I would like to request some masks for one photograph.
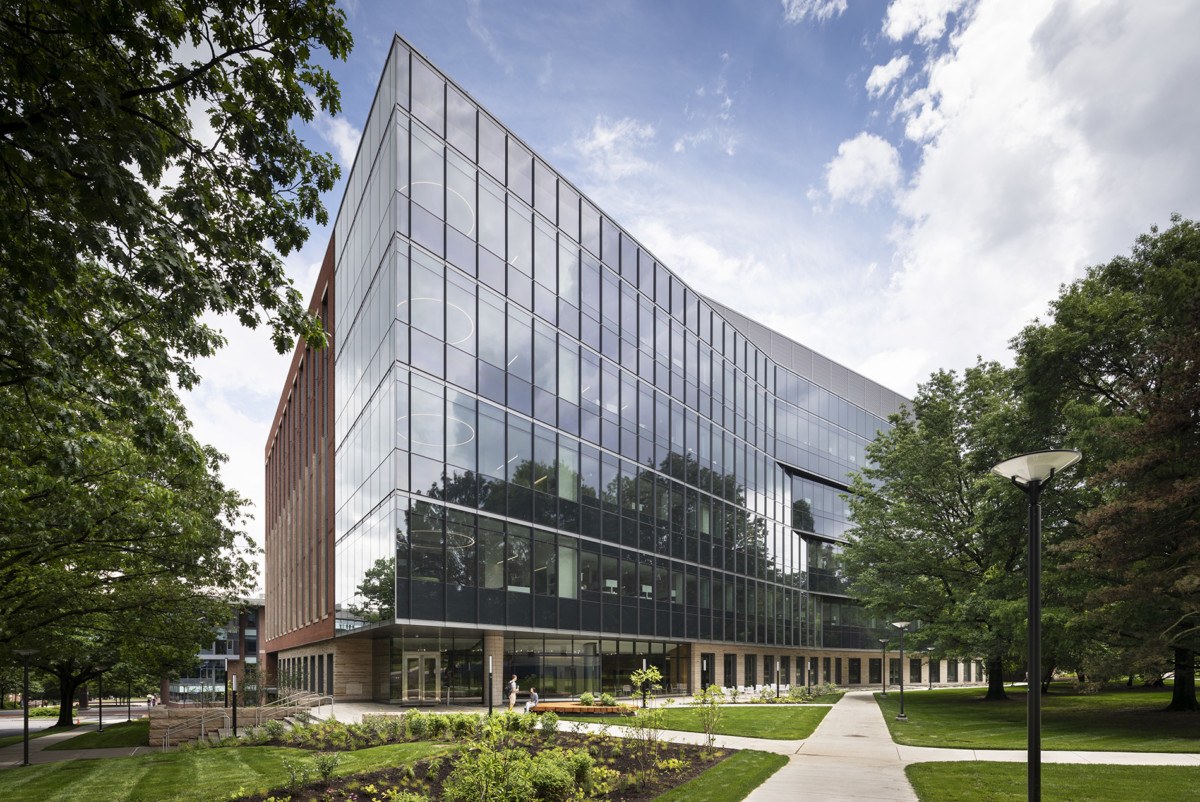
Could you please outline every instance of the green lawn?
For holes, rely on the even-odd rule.
[[[140,719],[108,725],[103,732],[93,731],[87,732],[46,747],[46,751],[99,748],[149,746],[149,719]]]
[[[787,756],[757,751],[747,750],[737,752],[691,781],[657,798],[656,802],[739,802],[788,762]]]
[[[1132,800],[1172,800],[1195,799],[1200,785],[1200,770],[1193,767],[1132,766],[1058,764],[1044,764],[1042,770],[1042,798],[1047,801],[1128,802]],[[1026,799],[1026,766],[1021,763],[956,762],[929,762],[909,765],[906,772],[921,802],[1020,802]]]
[[[721,708],[721,719],[715,732],[722,735],[789,740],[808,738],[831,708],[772,705],[755,705],[751,706],[729,706]],[[701,720],[701,712],[698,708],[670,707],[664,710],[664,729],[693,732],[704,732]],[[616,725],[629,723],[628,717],[604,718],[563,716],[562,720],[600,722]]]
[[[76,724],[66,727],[60,727],[56,726],[41,730],[37,730],[31,731],[29,736],[31,740],[51,734],[68,731],[75,729]],[[23,733],[17,735],[0,738],[0,748],[23,742]]]
[[[1098,694],[1086,695],[1074,693],[1069,685],[1056,683],[1042,702],[1042,748],[1048,750],[1128,751],[1189,753],[1200,752],[1200,714],[1164,712],[1171,697],[1170,689],[1130,688],[1111,686]],[[885,697],[875,694],[895,741],[906,745],[993,749],[1020,749],[1026,745],[1026,689],[1006,687],[1009,702],[983,702],[984,689],[951,689],[908,693],[905,697],[907,723],[895,721],[899,708],[899,694],[893,691]]]
[[[284,760],[311,759],[312,752],[300,749],[276,747],[239,747],[179,751],[105,760],[75,760],[0,771],[0,799],[13,802],[151,802],[204,802],[228,797],[239,790],[265,790],[284,785],[289,777],[283,765]],[[419,742],[384,746],[344,753],[337,774],[351,774],[386,766],[409,763],[427,756],[456,749],[453,744]]]

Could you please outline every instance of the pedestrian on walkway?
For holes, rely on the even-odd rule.
[[[517,682],[517,675],[513,674],[507,685],[508,701],[508,708],[509,712],[513,711],[515,707],[518,689]]]

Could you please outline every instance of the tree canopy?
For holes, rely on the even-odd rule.
[[[252,575],[240,527],[244,500],[219,481],[220,455],[196,441],[175,389],[197,383],[194,361],[224,344],[208,315],[232,314],[246,326],[267,325],[279,350],[291,349],[297,335],[322,346],[325,334],[285,275],[281,258],[305,242],[309,222],[328,220],[319,195],[332,188],[339,172],[331,157],[308,149],[292,124],[338,110],[339,92],[317,55],[344,58],[352,42],[333,0],[159,0],[86,3],[17,0],[0,9],[0,222],[0,650],[27,644],[70,660],[112,662],[102,651],[115,644],[167,656],[189,651],[228,615],[227,598],[246,590]],[[138,632],[137,647],[123,637]]]
[[[891,417],[892,428],[866,447],[869,464],[853,478],[849,503],[853,525],[844,557],[854,592],[878,618],[920,621],[917,643],[933,646],[940,655],[985,655],[988,663],[989,698],[1004,698],[1002,663],[1019,653],[1026,622],[1024,569],[1026,552],[1024,497],[989,474],[990,467],[1018,449],[1027,450],[1035,435],[1014,390],[1014,372],[995,363],[980,363],[961,374],[941,370],[920,386],[911,407]]]
[[[1169,228],[1139,237],[1130,255],[1090,268],[1084,277],[1067,287],[1052,305],[1053,321],[1030,325],[1014,341],[1030,398],[1040,415],[1064,420],[1071,440],[1085,449],[1088,484],[1101,496],[1081,521],[1080,536],[1065,545],[1074,569],[1087,576],[1090,588],[1083,611],[1104,630],[1111,644],[1140,651],[1174,650],[1176,669],[1174,708],[1197,709],[1193,680],[1195,654],[1200,648],[1200,225],[1175,216]]]

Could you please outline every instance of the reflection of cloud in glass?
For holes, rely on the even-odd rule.
[[[470,313],[457,304],[438,298],[419,296],[400,301],[397,305],[397,309],[407,304],[414,307],[412,315],[414,319],[419,317],[418,307],[423,303],[432,303],[441,307],[448,313],[445,318],[445,338],[448,345],[457,345],[467,341],[474,335],[474,320]]]
[[[400,438],[405,439],[416,445],[453,447],[465,445],[474,440],[476,430],[467,422],[454,417],[445,418],[438,413],[412,413],[414,414],[397,417],[397,422]],[[412,419],[412,434],[405,435],[402,422]],[[447,422],[445,429],[440,424],[444,418]],[[432,419],[432,421],[416,419]]]
[[[472,204],[456,190],[446,187],[448,205],[460,206],[460,213],[464,213],[470,221],[469,227],[464,233],[469,236],[473,236],[475,229],[475,215]],[[424,181],[415,181],[400,188],[400,193],[409,193],[410,187],[425,186],[441,188],[445,185],[438,182]],[[448,220],[454,213],[452,209],[447,208],[446,216]],[[459,204],[451,204],[456,198]]]

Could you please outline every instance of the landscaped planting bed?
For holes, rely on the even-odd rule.
[[[559,732],[557,716],[550,711],[540,716],[509,714],[492,716],[411,712],[403,716],[370,717],[361,725],[321,722],[287,731],[270,724],[249,741],[253,743],[313,749],[312,758],[287,763],[291,781],[280,787],[248,790],[232,799],[248,802],[415,802],[419,800],[555,800],[573,798],[620,800],[651,800],[691,780],[731,755],[732,751],[663,742],[654,729],[643,729],[637,738],[620,738],[580,732]],[[397,768],[390,767],[352,775],[339,775],[338,768],[343,752],[388,742],[445,741],[454,751]],[[247,746],[231,739],[221,746]]]

